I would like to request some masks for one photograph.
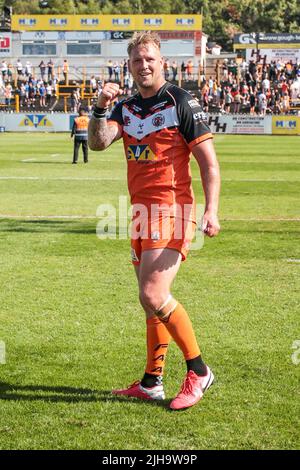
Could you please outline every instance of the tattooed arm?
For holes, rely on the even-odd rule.
[[[106,149],[109,145],[120,138],[122,134],[122,132],[119,126],[116,122],[110,122],[108,126],[107,118],[98,119],[93,119],[93,115],[89,122],[88,133],[88,143],[91,150],[102,150]]]
[[[90,120],[88,130],[88,143],[91,150],[104,150],[113,142],[117,140],[121,137],[122,133],[121,127],[119,126],[117,122],[111,121],[108,123],[104,113],[114,99],[120,94],[122,94],[122,90],[120,90],[119,85],[115,83],[106,83],[98,99],[97,108],[102,110],[103,116],[101,117],[94,112]]]

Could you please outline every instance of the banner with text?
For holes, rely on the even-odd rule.
[[[213,134],[259,134],[264,135],[269,134],[296,135],[300,135],[300,117],[296,116],[270,116],[228,115],[220,115],[208,115],[208,123]],[[2,131],[21,132],[69,132],[72,127],[75,115],[74,114],[48,113],[0,113],[0,127]]]
[[[260,116],[238,115],[209,115],[208,119],[208,123],[213,133],[234,134],[272,134],[272,116]]]
[[[288,49],[284,48],[268,49],[246,49],[246,60],[249,62],[252,58],[257,63],[265,63],[269,64],[273,61],[279,61],[285,63],[291,61],[296,64],[300,58],[300,46],[299,49]]]
[[[284,135],[300,135],[300,117],[294,116],[272,116],[272,132],[273,134]]]
[[[30,31],[39,30],[44,31],[48,30],[55,31],[61,30],[78,31],[83,30],[98,31],[118,31],[122,30],[133,31],[143,30],[186,31],[200,31],[202,28],[202,15],[177,15],[172,14],[168,15],[12,15],[12,31]]]
[[[9,57],[11,54],[12,37],[11,33],[5,33],[7,32],[3,33],[2,33],[0,37],[0,57]]]

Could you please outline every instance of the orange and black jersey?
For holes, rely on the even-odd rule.
[[[189,165],[191,149],[197,144],[213,137],[204,119],[204,113],[199,103],[186,91],[169,83],[165,83],[154,97],[142,98],[139,93],[130,98],[118,103],[112,111],[108,119],[108,124],[112,121],[117,122],[121,129],[128,166],[128,186],[132,203],[154,204],[194,204],[194,198],[191,186],[191,175]]]

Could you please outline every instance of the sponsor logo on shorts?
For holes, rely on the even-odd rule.
[[[131,260],[137,262],[139,262],[139,258],[137,256],[136,252],[134,248],[131,248]]]
[[[151,239],[154,241],[158,241],[160,239],[160,235],[159,231],[155,231],[151,233]]]

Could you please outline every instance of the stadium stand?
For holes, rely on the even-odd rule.
[[[210,67],[209,75],[202,70],[191,61],[179,63],[175,61],[170,62],[167,58],[164,68],[164,74],[166,79],[185,88],[200,101],[205,111],[213,113],[246,113],[262,115],[267,114],[298,114],[300,110],[300,64],[274,62],[264,65],[233,59],[218,60],[214,68]],[[81,105],[91,107],[101,91],[104,82],[109,80],[118,82],[125,89],[125,95],[129,95],[136,90],[124,59],[120,64],[111,61],[106,66],[96,69],[84,67],[80,69],[69,64],[67,72],[61,67],[50,66],[46,59],[41,61],[39,67],[32,67],[28,60],[24,65],[18,60],[15,64],[7,63],[4,58],[1,63],[0,88],[0,110],[5,111],[52,111],[77,112]]]

